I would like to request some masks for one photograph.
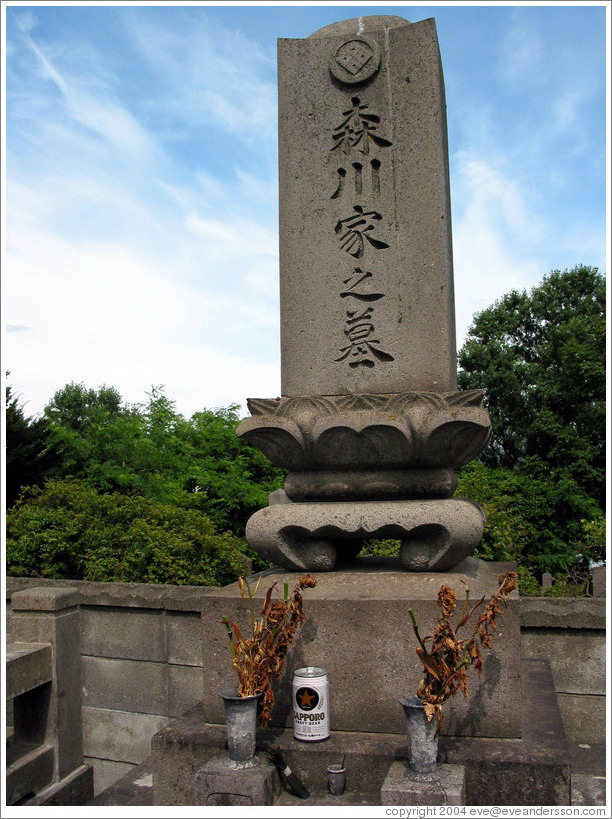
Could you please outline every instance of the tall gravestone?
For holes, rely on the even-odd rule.
[[[283,491],[248,521],[246,536],[253,548],[272,563],[291,570],[327,571],[356,556],[366,540],[375,536],[401,540],[401,565],[412,571],[448,570],[470,554],[482,537],[485,515],[471,500],[451,497],[456,487],[455,469],[475,458],[487,443],[491,427],[481,391],[457,392],[451,228],[444,86],[434,19],[412,24],[397,16],[373,16],[344,21],[317,31],[307,39],[279,41],[280,266],[282,398],[248,400],[251,417],[242,422],[237,433],[264,452],[276,464],[290,470]]]
[[[295,584],[295,571],[313,571],[317,582],[305,597],[306,621],[289,653],[275,692],[272,735],[294,758],[297,770],[326,771],[314,743],[296,743],[293,738],[292,677],[294,670],[309,665],[325,669],[330,681],[331,754],[359,756],[366,743],[364,777],[374,781],[398,748],[394,737],[406,734],[405,717],[398,698],[417,690],[422,674],[408,611],[412,607],[424,629],[439,617],[438,590],[448,584],[460,595],[465,584],[473,601],[494,591],[499,572],[509,568],[469,557],[482,536],[484,516],[478,504],[454,496],[456,468],[474,458],[487,443],[491,424],[479,391],[457,392],[445,107],[438,43],[433,19],[411,24],[402,18],[374,16],[334,24],[302,40],[279,40],[279,81],[282,397],[248,400],[252,416],[241,423],[237,432],[289,471],[283,487],[247,523],[246,536],[252,547],[274,565],[254,593],[257,609],[271,589]],[[454,737],[519,738],[522,731],[519,617],[516,592],[503,617],[503,638],[470,683],[470,697],[456,697],[444,718],[442,732]],[[216,746],[214,729],[225,721],[220,691],[236,683],[223,618],[243,624],[247,612],[239,583],[213,590],[202,598],[201,619],[204,657],[203,711],[206,724],[176,728],[177,745],[192,742],[203,764]],[[400,539],[400,562],[352,560],[371,537]],[[488,745],[474,754],[486,760]]]

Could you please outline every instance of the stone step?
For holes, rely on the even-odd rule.
[[[13,805],[18,804],[38,793],[52,783],[54,775],[54,750],[52,746],[38,745],[13,740],[7,748],[6,759],[6,795],[7,805]]]
[[[12,699],[52,680],[52,652],[50,643],[36,643],[14,642],[8,644],[6,650],[6,699]]]
[[[376,806],[381,804],[380,792],[351,790],[347,788],[342,796],[333,796],[325,791],[319,790],[313,791],[307,799],[302,799],[283,790],[275,802],[275,806],[286,806],[296,808],[307,808],[313,806],[324,806],[338,809],[350,806]]]
[[[439,762],[465,765],[466,798],[471,805],[509,804],[516,805],[570,805],[570,763],[567,745],[548,661],[524,660],[521,665],[522,693],[520,700],[522,735],[520,739],[501,739],[439,736]],[[405,734],[331,731],[330,737],[322,742],[299,742],[294,739],[292,728],[273,728],[258,731],[258,753],[263,756],[266,746],[275,745],[282,750],[286,762],[311,792],[325,792],[327,785],[327,766],[339,763],[345,757],[348,788],[354,788],[359,782],[359,791],[379,793],[393,761],[407,761],[407,744]],[[193,773],[214,757],[226,753],[226,726],[206,723],[205,710],[201,703],[181,718],[172,722],[152,738],[152,750],[154,763],[155,805],[192,804]]]

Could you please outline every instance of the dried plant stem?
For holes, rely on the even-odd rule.
[[[492,644],[492,631],[496,631],[495,615],[502,612],[500,600],[507,606],[510,593],[515,589],[517,576],[515,572],[507,572],[499,577],[498,588],[485,605],[485,595],[468,610],[469,590],[466,585],[466,598],[458,618],[457,627],[453,626],[452,619],[455,613],[457,600],[455,592],[448,586],[441,586],[438,595],[438,604],[442,610],[432,635],[421,639],[416,618],[411,608],[409,612],[418,644],[416,651],[424,667],[424,676],[416,693],[424,704],[428,722],[437,713],[437,736],[442,722],[442,704],[459,690],[468,697],[467,669],[474,664],[480,678],[482,663],[481,647],[490,648]],[[470,636],[465,640],[459,639],[457,633],[480,607],[483,607]]]

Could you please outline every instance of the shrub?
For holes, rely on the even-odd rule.
[[[243,541],[229,533],[218,533],[209,519],[196,510],[185,509],[138,496],[114,493],[102,494],[77,479],[49,480],[43,489],[35,488],[21,498],[7,514],[6,531],[7,573],[14,576],[36,576],[59,579],[204,585],[224,585],[234,581],[245,571],[246,559],[241,548]]]

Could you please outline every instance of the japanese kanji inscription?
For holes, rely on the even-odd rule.
[[[444,94],[435,28],[431,19],[411,25],[401,18],[376,18],[359,33],[331,25],[305,40],[279,40],[280,273],[281,283],[281,362],[283,395],[336,395],[417,390],[447,391],[456,387],[454,308]]]

